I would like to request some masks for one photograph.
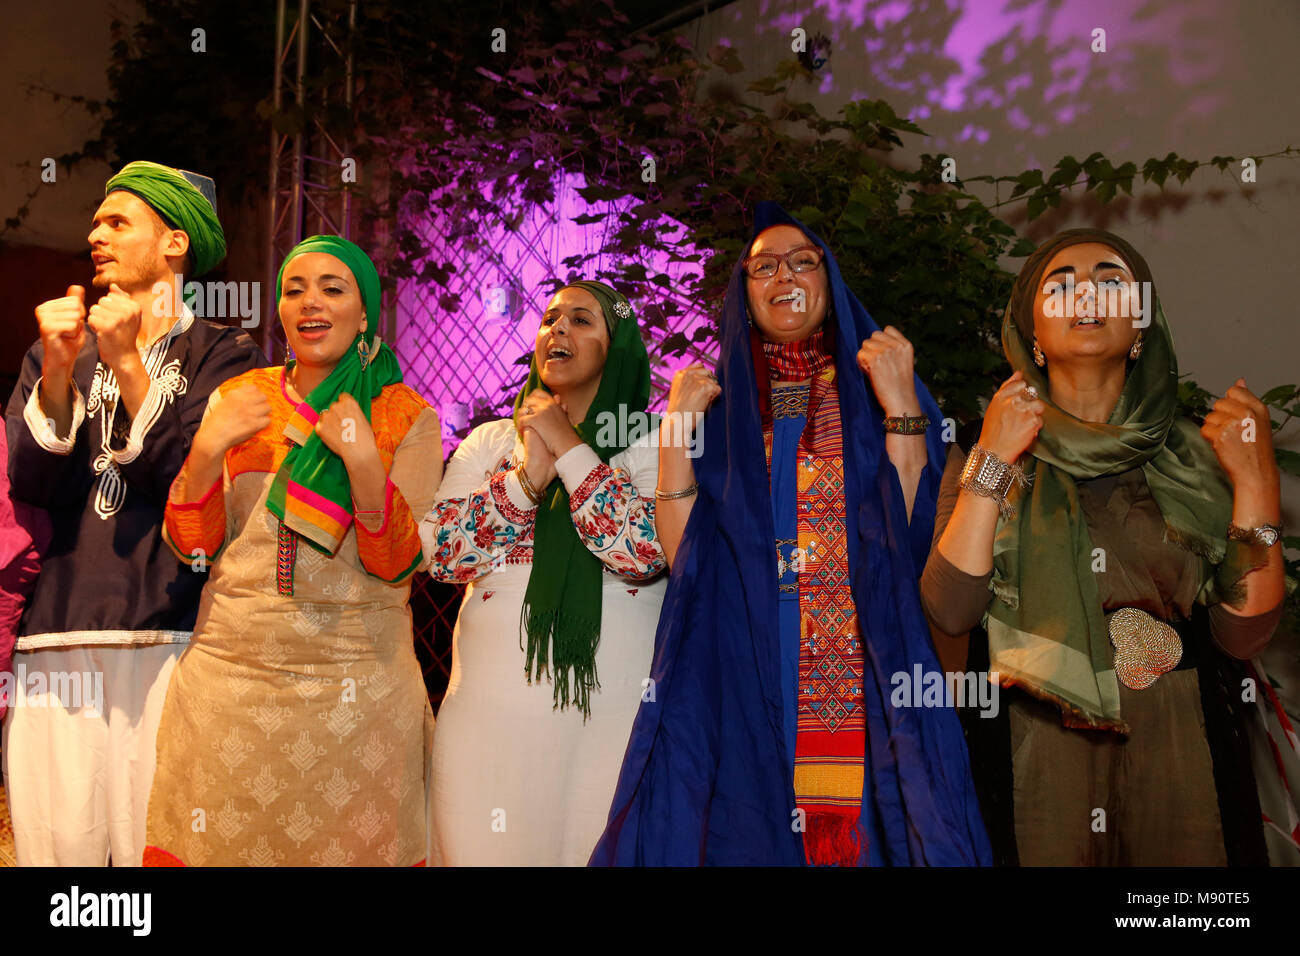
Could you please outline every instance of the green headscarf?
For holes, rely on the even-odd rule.
[[[583,544],[571,520],[569,495],[558,476],[544,492],[535,519],[533,562],[521,617],[521,641],[526,640],[526,673],[529,680],[548,670],[553,684],[555,707],[563,709],[573,702],[589,717],[591,691],[598,686],[594,657],[599,642],[602,604],[602,564]],[[648,404],[650,385],[649,359],[637,323],[627,299],[605,283],[584,280],[572,283],[565,288],[579,288],[591,294],[600,304],[610,336],[610,346],[596,395],[583,422],[575,427],[578,434],[606,463],[627,446],[600,442],[601,437],[617,439],[620,428],[601,428],[602,414],[621,415],[643,412]],[[517,412],[528,394],[539,387],[548,390],[542,382],[534,352],[528,378],[514,405]]]
[[[1113,651],[1092,566],[1092,547],[1075,482],[1140,468],[1165,520],[1168,538],[1202,557],[1201,601],[1221,599],[1213,568],[1223,560],[1233,492],[1210,447],[1191,420],[1176,417],[1178,371],[1171,334],[1153,285],[1149,285],[1151,325],[1144,329],[1140,357],[1132,364],[1119,400],[1106,424],[1080,421],[1051,402],[1046,374],[1032,361],[1033,307],[1048,260],[1063,247],[1086,242],[1104,243],[1122,254],[1138,282],[1152,282],[1147,262],[1124,239],[1102,230],[1074,229],[1055,235],[1031,255],[1017,278],[1002,324],[1002,342],[1009,362],[1038,393],[1045,406],[1043,426],[1023,465],[1034,481],[1020,499],[1017,517],[999,520],[994,545],[993,598],[986,622],[990,644],[990,670],[1001,672],[1002,683],[1016,685],[1061,707],[1066,725],[1129,732],[1122,718]]]
[[[148,161],[136,161],[129,164],[106,182],[105,195],[117,190],[130,192],[148,204],[170,228],[183,230],[189,238],[194,276],[201,276],[217,265],[226,255],[225,237],[215,209],[215,187],[210,178]]]
[[[267,506],[287,527],[330,556],[336,552],[353,518],[350,483],[344,461],[327,448],[313,430],[318,417],[345,392],[353,396],[369,421],[372,401],[388,385],[402,383],[402,373],[394,352],[385,344],[376,345],[376,332],[380,319],[381,299],[379,278],[373,262],[357,245],[341,237],[318,235],[302,241],[288,253],[277,276],[275,294],[279,302],[286,265],[299,255],[312,252],[327,253],[341,260],[352,273],[364,301],[366,326],[326,379],[307,395],[283,432],[294,443],[278,472],[268,495]],[[362,343],[369,354],[369,363],[362,367]],[[296,362],[286,362],[286,375]]]

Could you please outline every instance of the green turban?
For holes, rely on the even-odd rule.
[[[120,190],[134,194],[151,207],[170,228],[182,230],[188,235],[194,276],[200,276],[214,268],[226,255],[226,246],[224,234],[215,209],[215,185],[209,177],[146,161],[136,161],[129,164],[106,182],[105,195]]]

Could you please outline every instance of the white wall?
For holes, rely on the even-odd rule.
[[[1117,164],[1173,152],[1190,159],[1269,152],[1300,143],[1300,4],[1293,0],[1253,0],[1230,4],[1205,0],[957,0],[913,3],[822,0],[740,0],[680,28],[702,54],[719,41],[735,47],[748,72],[736,76],[743,83],[768,73],[780,60],[791,58],[790,33],[796,25],[831,38],[831,56],[818,82],[797,80],[790,98],[811,101],[827,116],[853,98],[881,98],[933,135],[908,138],[897,159],[905,163],[922,151],[956,157],[958,175],[1009,174],[1100,151]],[[1297,314],[1296,267],[1300,259],[1300,161],[1280,158],[1260,166],[1256,186],[1242,186],[1238,175],[1200,170],[1186,186],[1136,188],[1134,198],[1099,207],[1090,202],[1072,203],[1032,224],[1027,234],[1039,240],[1062,228],[1097,224],[1127,237],[1148,259],[1177,343],[1181,370],[1219,394],[1241,374],[1257,393],[1277,384],[1300,381],[1300,318]],[[1287,479],[1283,495],[1289,533],[1300,531],[1300,481]],[[1282,445],[1300,450],[1300,421],[1285,430]],[[1105,28],[1107,53],[1092,53],[1092,30]],[[1008,206],[1008,221],[1024,230],[1023,212]]]

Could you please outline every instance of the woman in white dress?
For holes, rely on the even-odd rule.
[[[650,377],[645,347],[627,299],[603,283],[582,281],[561,289],[550,302],[538,331],[529,378],[516,403],[514,416],[477,427],[455,453],[419,534],[433,577],[468,584],[453,637],[453,667],[434,736],[430,864],[436,865],[584,865],[605,825],[633,719],[648,683],[655,631],[663,596],[666,564],[654,527],[658,432],[643,435]]]

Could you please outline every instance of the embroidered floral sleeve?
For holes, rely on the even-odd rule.
[[[666,560],[655,530],[655,501],[652,495],[657,479],[657,448],[643,442],[629,448],[621,457],[626,458],[626,467],[606,465],[587,444],[578,445],[556,461],[556,468],[570,495],[570,508],[574,525],[588,550],[612,571],[628,579],[643,580],[655,577],[666,569]],[[642,486],[651,491],[651,496],[644,496],[638,490]]]
[[[478,427],[452,456],[433,507],[420,523],[420,537],[431,577],[444,582],[467,583],[493,570],[517,547],[531,544],[536,509],[528,499],[511,467],[514,431],[511,422],[507,431],[500,422]]]

